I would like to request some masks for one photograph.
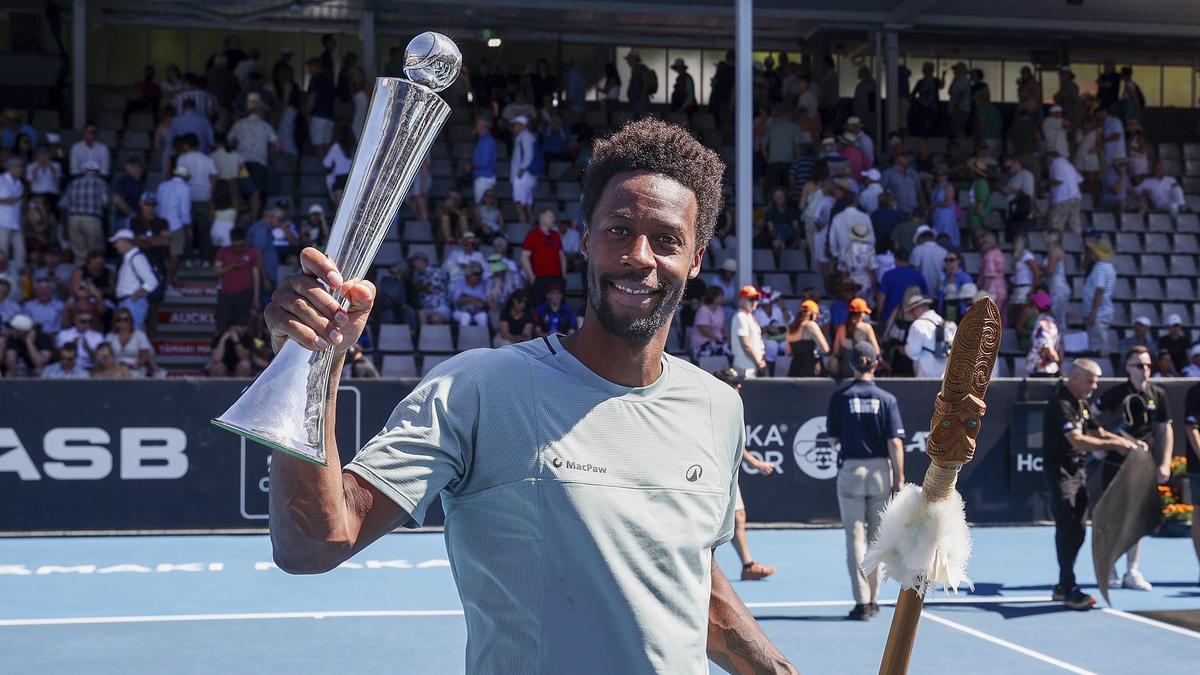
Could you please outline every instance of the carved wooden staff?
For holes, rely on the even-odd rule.
[[[926,450],[932,460],[920,487],[908,483],[890,502],[883,515],[876,540],[870,546],[864,561],[864,570],[872,571],[882,563],[887,577],[901,582],[902,590],[897,603],[880,668],[880,675],[902,675],[907,673],[926,591],[935,584],[956,591],[960,583],[971,584],[965,572],[971,545],[962,499],[955,489],[959,467],[972,459],[986,406],[983,401],[996,359],[1002,330],[999,310],[994,301],[986,298],[974,303],[958,327],[935,405]]]

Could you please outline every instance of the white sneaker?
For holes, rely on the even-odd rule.
[[[1109,578],[1108,585],[1109,589],[1113,589],[1122,588],[1122,580],[1115,569],[1111,573]]]
[[[1133,589],[1137,590],[1148,591],[1152,589],[1152,584],[1146,580],[1138,570],[1132,570],[1126,573],[1122,581],[1122,587],[1128,589]]]

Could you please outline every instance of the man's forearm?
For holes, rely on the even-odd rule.
[[[735,675],[755,673],[796,673],[795,669],[769,639],[734,590],[717,563],[714,556],[712,563],[712,583],[709,614],[707,652],[709,659],[726,671]]]
[[[904,447],[902,439],[896,438],[891,438],[889,442],[888,446],[894,480],[903,483],[905,475],[904,466]]]
[[[270,516],[270,531],[276,565],[291,573],[315,573],[329,570],[351,555],[354,538],[351,528],[343,475],[337,448],[335,429],[337,393],[344,356],[338,356],[331,369],[328,399],[325,412],[324,445],[327,455],[328,466],[322,466],[276,451],[271,455],[269,480]]]

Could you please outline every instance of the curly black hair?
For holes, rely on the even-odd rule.
[[[724,205],[722,182],[726,166],[716,153],[705,147],[683,127],[647,117],[633,121],[606,137],[597,140],[582,182],[582,205],[586,222],[590,223],[596,207],[609,181],[617,174],[630,171],[646,171],[663,175],[675,180],[692,191],[698,202],[696,229],[696,250],[704,249],[713,235],[718,214]]]

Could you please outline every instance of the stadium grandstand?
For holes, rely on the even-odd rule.
[[[772,342],[769,375],[793,373],[786,329],[808,298],[819,302],[818,322],[835,360],[841,349],[834,335],[848,308],[842,276],[868,304],[881,347],[896,346],[908,321],[903,311],[884,316],[880,288],[897,252],[917,247],[889,236],[927,223],[941,244],[920,270],[940,315],[962,293],[937,262],[949,250],[976,289],[1000,297],[1008,319],[999,376],[1031,374],[1029,338],[1039,313],[1030,301],[1040,286],[1051,296],[1067,354],[1119,355],[1119,345],[1154,342],[1178,318],[1172,344],[1176,373],[1187,369],[1200,305],[1196,299],[1200,162],[1195,65],[1179,16],[1126,16],[1116,2],[1056,7],[1020,2],[987,19],[1001,40],[972,35],[966,19],[989,13],[967,2],[862,2],[860,9],[794,9],[767,2],[756,10],[753,65],[752,251],[739,257],[732,170],[729,207],[667,348],[714,366],[729,353],[728,337],[696,337],[692,322],[719,269],[740,260],[743,270],[724,277],[768,288],[777,301],[758,312]],[[7,206],[25,236],[22,252],[7,240],[5,323],[21,310],[51,338],[71,325],[79,303],[90,305],[105,331],[112,331],[118,253],[106,245],[105,272],[78,272],[102,234],[106,240],[138,215],[142,193],[160,198],[181,157],[197,173],[219,168],[211,190],[205,176],[188,175],[191,241],[152,245],[142,237],[161,283],[141,325],[153,347],[149,360],[125,349],[121,357],[135,372],[187,376],[253,373],[269,358],[248,302],[221,313],[212,257],[235,225],[260,252],[261,304],[302,245],[321,245],[321,223],[331,221],[374,76],[401,76],[402,37],[415,19],[385,3],[299,2],[282,8],[266,4],[102,1],[73,6],[88,13],[85,31],[35,2],[7,10],[3,157],[27,163],[21,207]],[[732,52],[700,46],[732,31],[732,9],[715,2],[602,7],[542,2],[537,9],[417,2],[421,25],[445,28],[462,43],[467,70],[446,95],[454,111],[375,263],[374,280],[392,290],[363,352],[383,376],[416,376],[457,350],[496,343],[508,295],[535,280],[521,260],[528,234],[544,216],[567,245],[567,267],[556,275],[574,320],[582,316],[584,269],[575,254],[581,229],[580,178],[592,141],[641,113],[683,124],[736,168]],[[528,210],[517,206],[510,181],[512,120],[528,116],[542,168]],[[1108,240],[1117,278],[1097,307],[1104,334],[1086,340],[1088,245]],[[468,258],[480,263],[488,290],[486,325],[460,325],[453,285]],[[871,220],[877,260],[849,259],[836,247],[849,242],[847,218],[839,229],[831,221],[850,203]],[[65,203],[71,183],[97,151],[109,196],[102,206]],[[259,338],[258,349],[211,369],[210,355],[231,322]],[[495,143],[494,166],[472,172],[479,116]],[[1061,150],[1060,173],[1073,168],[1085,178],[1079,190],[1054,187],[1053,150]],[[414,289],[412,257],[422,252],[430,269],[437,291]],[[493,287],[490,258],[498,234],[510,278]],[[94,239],[72,223],[71,207],[100,216]],[[496,178],[489,204],[476,203],[473,186],[481,171]],[[905,152],[918,180],[912,187],[887,169]],[[82,278],[110,282],[97,300],[66,284]],[[37,281],[47,277],[64,312],[38,300]],[[48,363],[23,360],[5,376],[38,375]],[[546,330],[538,296],[527,308],[535,336]],[[587,30],[599,20],[612,23],[617,43]],[[316,97],[311,79],[321,73],[333,83]],[[459,254],[467,230],[477,235],[470,256]],[[54,272],[43,263],[46,248],[59,248]],[[1001,251],[983,262],[988,231]],[[725,280],[724,319],[737,309]],[[862,154],[844,157],[847,133]],[[889,196],[881,216],[876,182]],[[245,116],[267,124],[233,126]],[[180,147],[191,132],[200,147]],[[816,191],[835,198],[823,209]],[[314,144],[312,117],[323,130]],[[774,189],[786,194],[770,209]],[[184,225],[167,217],[171,233]]]

